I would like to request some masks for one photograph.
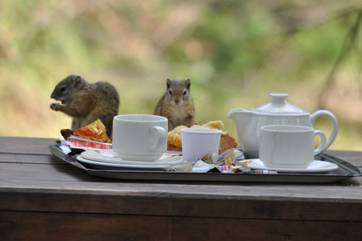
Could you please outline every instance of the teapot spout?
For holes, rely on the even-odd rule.
[[[228,117],[234,120],[236,127],[237,130],[240,147],[245,151],[248,147],[248,137],[250,130],[251,126],[253,125],[252,120],[253,116],[253,112],[249,110],[240,108],[236,109],[232,109],[228,114]]]

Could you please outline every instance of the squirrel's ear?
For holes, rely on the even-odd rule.
[[[78,87],[82,84],[83,80],[81,76],[77,75],[74,77],[74,83],[75,87]]]
[[[171,85],[171,79],[167,78],[167,82],[166,80],[167,84],[167,89],[169,89]]]
[[[190,89],[191,84],[191,80],[189,78],[187,79],[186,80],[186,85],[187,89]]]

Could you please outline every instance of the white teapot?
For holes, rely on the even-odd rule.
[[[333,129],[329,137],[328,137],[326,146],[319,153],[327,149],[332,143],[337,136],[338,126],[337,119],[331,112],[324,110],[319,110],[311,114],[295,106],[290,104],[286,100],[289,94],[283,93],[271,93],[272,100],[271,103],[266,104],[255,109],[244,109],[240,108],[232,109],[227,116],[235,121],[240,145],[248,157],[258,157],[259,141],[259,130],[261,126],[270,125],[293,125],[310,126],[312,127],[316,119],[320,117],[325,117],[331,121]]]

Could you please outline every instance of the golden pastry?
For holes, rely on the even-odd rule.
[[[220,152],[221,153],[228,149],[234,148],[238,146],[236,140],[225,131],[224,130],[224,123],[220,120],[216,120],[214,121],[210,121],[202,125],[194,125],[190,128],[205,128],[218,129],[222,131],[223,131],[221,136],[219,153]],[[182,149],[181,130],[188,127],[185,126],[178,126],[168,133],[168,150],[179,151],[183,150]]]

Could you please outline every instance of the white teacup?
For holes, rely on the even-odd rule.
[[[200,159],[204,156],[208,154],[214,154],[219,152],[220,139],[221,135],[221,131],[216,129],[204,128],[186,128],[181,130],[182,140],[182,153],[185,160],[194,162]]]
[[[268,168],[305,168],[314,160],[314,156],[327,148],[326,141],[326,136],[321,131],[305,126],[283,125],[270,125],[266,126],[262,126],[260,130],[260,136],[259,157]],[[315,136],[319,136],[320,140],[320,145],[314,150],[314,140]]]
[[[158,160],[167,150],[167,142],[168,122],[167,118],[155,115],[133,114],[128,115],[119,115],[114,117],[113,122],[113,143],[112,148],[121,158],[125,160],[148,161]]]

